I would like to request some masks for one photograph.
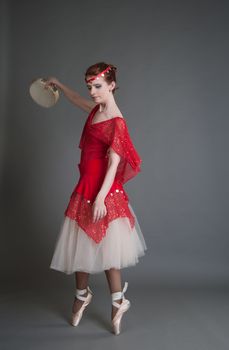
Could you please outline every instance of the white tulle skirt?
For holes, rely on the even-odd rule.
[[[91,273],[99,273],[111,268],[121,269],[127,267],[135,265],[139,262],[138,258],[144,255],[147,247],[136,216],[130,204],[128,204],[131,211],[135,219],[135,225],[133,229],[131,228],[129,220],[127,217],[119,218],[112,220],[109,225],[105,236],[98,244],[84,232],[78,225],[76,221],[65,216],[58,236],[55,245],[54,252],[51,263],[50,268],[67,274],[71,274],[77,271],[81,271]]]

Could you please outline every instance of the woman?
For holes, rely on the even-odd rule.
[[[112,304],[111,319],[114,334],[119,334],[122,316],[130,308],[130,301],[125,298],[124,294],[128,285],[126,281],[122,291],[120,269],[135,265],[138,261],[138,257],[143,256],[147,248],[135,214],[129,202],[128,196],[122,185],[135,176],[140,170],[141,160],[132,142],[128,131],[127,124],[116,103],[114,97],[116,86],[116,67],[111,64],[100,62],[89,67],[85,74],[85,81],[93,101],[85,99],[53,77],[49,78],[46,83],[46,89],[49,84],[56,85],[72,103],[89,113],[83,129],[79,145],[81,149],[81,157],[79,165],[80,178],[72,193],[56,243],[50,268],[69,274],[75,273],[76,291],[74,302],[72,308],[72,316],[71,325],[78,326],[84,310],[91,301],[93,293],[88,285],[89,274],[105,271],[111,295]]]

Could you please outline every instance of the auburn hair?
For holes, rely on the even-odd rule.
[[[104,79],[109,85],[113,80],[116,84],[116,73],[117,67],[112,64],[108,64],[104,62],[99,62],[95,64],[94,64],[87,68],[86,72],[85,73],[85,79],[89,76],[95,76],[100,73],[104,70],[109,66],[112,67],[110,68],[112,69],[105,73],[104,78]],[[113,94],[116,92],[114,91],[120,88],[116,87],[116,85],[112,91]]]

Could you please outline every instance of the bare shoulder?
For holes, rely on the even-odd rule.
[[[117,110],[116,113],[115,112],[113,117],[115,120],[115,118],[119,119],[120,118],[124,119],[124,118],[120,110]]]
[[[117,121],[122,123],[125,122],[125,118],[120,114],[119,114],[116,116],[112,118]]]

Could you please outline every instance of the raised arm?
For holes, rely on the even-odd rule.
[[[50,77],[49,79],[48,77],[46,84],[45,83],[46,88],[48,85],[54,85],[62,91],[67,99],[72,103],[83,110],[87,112],[89,112],[95,107],[96,103],[90,100],[83,97],[78,93],[67,86],[61,83],[58,79],[54,77]]]

